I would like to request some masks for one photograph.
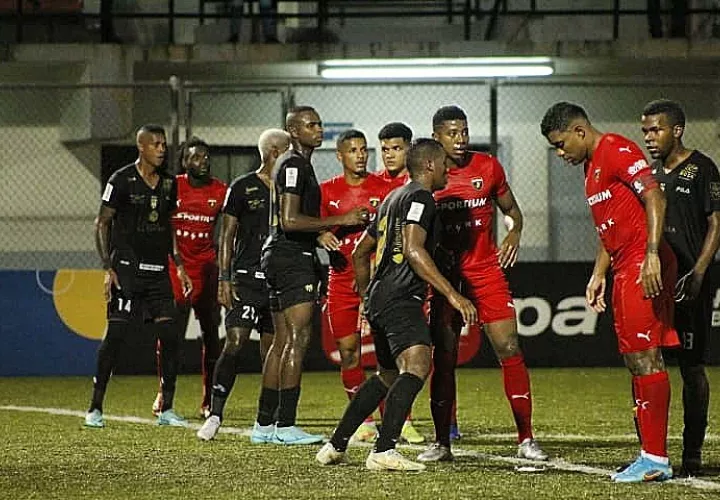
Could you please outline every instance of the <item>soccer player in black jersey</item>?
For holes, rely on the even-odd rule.
[[[186,295],[192,291],[192,282],[185,272],[178,251],[171,225],[171,215],[177,204],[177,187],[175,178],[160,170],[166,154],[166,136],[163,128],[156,125],[144,125],[137,131],[136,140],[139,156],[135,162],[120,169],[111,176],[103,192],[101,207],[96,223],[96,246],[106,273],[104,286],[107,309],[108,325],[106,334],[98,350],[97,363],[92,401],[84,422],[87,427],[104,427],[102,408],[106,388],[120,351],[127,337],[131,319],[137,314],[152,322],[156,334],[162,343],[162,384],[163,404],[157,423],[161,425],[185,426],[186,422],[173,411],[173,401],[177,376],[180,340],[175,322],[177,312],[168,271],[168,255],[173,256]]]
[[[678,102],[667,100],[656,100],[645,105],[642,117],[642,129],[647,150],[653,159],[652,170],[665,193],[667,201],[664,235],[677,257],[679,279],[676,289],[675,323],[682,345],[676,353],[683,381],[684,429],[681,475],[698,475],[701,467],[701,452],[708,420],[709,384],[704,368],[712,321],[712,293],[705,275],[720,245],[720,175],[714,162],[703,153],[684,147],[685,113]]]
[[[320,190],[310,158],[314,150],[322,144],[323,128],[318,113],[311,107],[304,106],[291,109],[286,118],[286,128],[290,135],[292,148],[277,160],[278,167],[274,173],[270,229],[270,236],[262,252],[261,266],[272,294],[277,298],[279,309],[282,313],[287,331],[276,331],[270,352],[281,352],[279,366],[269,362],[264,365],[264,379],[259,401],[258,415],[251,438],[253,443],[308,444],[320,442],[323,436],[307,434],[295,425],[303,361],[311,333],[319,277],[315,251],[316,243],[330,249],[338,249],[339,241],[327,230],[333,226],[366,224],[369,212],[364,208],[356,208],[344,215],[320,218]],[[275,367],[279,372],[278,385],[269,385],[272,378],[267,372]]]
[[[447,183],[446,154],[441,144],[431,139],[420,139],[408,150],[407,161],[411,182],[393,191],[382,204],[376,219],[364,233],[353,254],[358,290],[364,297],[364,311],[373,331],[379,370],[376,375],[365,381],[349,404],[330,441],[316,454],[316,460],[325,466],[342,462],[350,438],[358,427],[384,398],[386,402],[382,428],[374,448],[366,460],[366,468],[373,470],[395,470],[418,471],[425,469],[425,465],[408,460],[395,450],[404,420],[430,371],[431,359],[431,335],[423,310],[428,283],[448,299],[449,304],[460,312],[464,321],[469,324],[477,322],[477,311],[470,301],[460,295],[442,275],[433,261],[433,256],[441,231],[432,192],[443,188]],[[374,276],[370,281],[370,259],[374,252],[376,268]]]
[[[279,129],[269,129],[262,133],[258,141],[261,163],[257,170],[237,178],[231,184],[224,204],[219,242],[219,279],[218,300],[226,309],[225,321],[227,336],[223,349],[214,369],[210,415],[196,435],[206,441],[214,438],[221,424],[225,404],[235,382],[237,356],[254,327],[261,334],[260,347],[263,362],[272,341],[273,323],[277,323],[279,328],[284,328],[284,320],[271,304],[264,274],[260,267],[261,248],[268,235],[271,176],[277,159],[288,150],[290,143],[289,133]],[[266,376],[275,378],[267,384],[276,387],[278,369],[268,371]],[[274,351],[271,363],[279,363],[280,354]],[[272,315],[280,316],[273,321]]]

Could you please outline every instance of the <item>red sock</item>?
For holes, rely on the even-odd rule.
[[[667,457],[667,436],[670,396],[671,390],[667,371],[662,371],[650,375],[634,376],[632,380],[635,397],[636,409],[639,431],[641,437],[642,449],[647,453],[660,457]]]
[[[445,446],[450,446],[450,428],[456,394],[455,374],[456,352],[441,351],[436,347],[433,356],[433,370],[430,382],[430,406],[436,434],[436,441]]]
[[[361,365],[356,366],[358,367],[346,369],[341,368],[341,378],[347,395],[349,399],[353,398],[359,387],[365,380],[365,374]]]
[[[506,396],[510,404],[518,431],[518,442],[533,437],[532,428],[532,401],[529,376],[525,365],[523,356],[519,354],[501,361]]]

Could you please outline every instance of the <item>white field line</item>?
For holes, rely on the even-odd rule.
[[[537,466],[541,464],[546,464],[548,469],[552,469],[585,474],[610,477],[614,471],[570,462],[557,458],[544,463],[513,457],[496,455],[453,447],[453,454],[457,457],[466,457],[521,466]],[[565,434],[539,434],[535,436],[540,440],[607,441],[633,441],[637,439],[634,434],[605,435],[601,436]],[[0,411],[9,411],[37,413],[84,418],[87,412],[58,408],[49,408],[9,405],[2,405]],[[667,482],[671,484],[699,489],[720,491],[720,483],[694,478],[687,479],[674,479]],[[157,420],[133,416],[119,416],[103,414],[104,420],[149,425],[155,425]],[[253,429],[226,426],[220,427],[219,432],[223,433],[249,437]],[[516,434],[483,434],[481,438],[492,439],[516,439]],[[401,448],[423,451],[425,447],[418,445],[400,445]],[[195,430],[200,429],[200,424],[188,423],[187,428]],[[708,435],[709,440],[716,441],[720,439],[719,435]],[[372,446],[365,443],[353,443],[353,446]],[[680,439],[679,435],[672,438]]]

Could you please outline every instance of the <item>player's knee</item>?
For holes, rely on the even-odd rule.
[[[239,351],[249,337],[249,330],[244,328],[232,328],[227,330],[227,335],[223,350],[227,354],[235,355]]]
[[[341,361],[341,369],[351,369],[355,368],[359,366],[360,358],[359,354],[356,349],[341,349],[339,350]]]
[[[680,372],[685,385],[699,385],[708,379],[707,377],[704,364],[685,364],[680,361]]]
[[[293,326],[289,335],[286,341],[286,345],[296,349],[306,349],[309,343],[311,335],[311,329],[306,327],[302,328],[296,328]]]
[[[649,350],[624,354],[625,363],[633,376],[640,376],[649,375],[663,371],[665,368],[664,361],[659,349],[654,348]]]
[[[171,318],[162,318],[153,323],[157,333],[157,338],[160,340],[163,350],[172,349],[176,349],[180,343],[180,335],[177,327],[177,323]]]
[[[376,373],[376,375],[382,382],[385,386],[389,388],[395,381],[399,373],[397,370],[393,370],[387,369],[380,367]]]
[[[98,354],[109,355],[113,355],[120,351],[121,348],[125,341],[129,327],[129,323],[125,321],[110,321],[105,335],[98,349]]]

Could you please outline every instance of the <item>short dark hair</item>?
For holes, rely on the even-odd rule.
[[[289,109],[288,112],[290,114],[296,114],[306,112],[316,112],[315,108],[311,106],[303,105],[301,106],[296,106]]]
[[[313,112],[317,114],[317,112],[314,107],[304,105],[302,106],[296,106],[289,109],[286,115],[285,123],[286,129],[290,127],[295,119],[296,119],[298,114],[309,112]]]
[[[382,127],[378,134],[378,140],[384,140],[396,138],[401,138],[408,143],[412,141],[413,132],[407,125],[401,122],[391,122]]]
[[[685,126],[686,118],[683,108],[677,101],[666,99],[658,99],[650,102],[646,104],[643,110],[643,115],[648,116],[650,115],[665,114],[669,120],[671,126]]]
[[[206,149],[210,149],[209,145],[203,140],[198,137],[194,136],[188,140],[181,143],[178,149],[177,157],[176,159],[178,172],[184,171],[184,163],[188,154],[191,148],[200,146]]]
[[[165,137],[167,135],[163,126],[158,124],[144,124],[138,128],[137,132],[138,134],[142,133],[161,134]]]
[[[581,118],[590,123],[588,116],[582,107],[576,104],[567,102],[558,102],[547,110],[543,118],[540,126],[542,135],[546,137],[553,131],[565,131],[574,120]]]
[[[367,142],[366,136],[362,131],[355,129],[348,129],[339,134],[336,140],[336,148],[339,149],[343,142],[353,139],[362,139]]]
[[[433,117],[432,122],[433,129],[441,125],[446,121],[459,120],[463,120],[467,121],[467,116],[463,109],[456,105],[451,105],[449,106],[444,106],[438,109],[435,113]]]
[[[426,161],[435,154],[444,153],[443,145],[433,139],[427,138],[419,138],[413,142],[407,153],[407,167],[411,178],[414,178],[423,171]]]

